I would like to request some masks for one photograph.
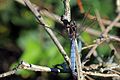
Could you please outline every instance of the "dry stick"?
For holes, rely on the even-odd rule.
[[[97,9],[95,11],[97,18],[97,20],[99,24],[102,31],[106,30],[105,29],[105,26],[104,26],[99,13]]]
[[[44,21],[42,17],[39,13],[32,5],[29,0],[24,0],[25,3],[30,9],[34,14],[40,23],[46,31],[50,36],[54,42],[61,53],[68,65],[70,68],[69,64],[70,66],[70,61],[69,57],[68,57],[66,52],[65,52],[63,48],[55,36],[51,29],[48,28],[47,29],[48,25],[44,23]]]
[[[64,70],[55,68],[51,68],[43,66],[40,66],[32,64],[26,63],[28,62],[21,61],[19,65],[18,64],[17,68],[14,69],[5,73],[1,74],[0,73],[0,78],[2,78],[16,73],[16,71],[19,71],[17,70],[22,69],[34,71],[48,72],[53,72],[64,73],[68,73],[71,71],[67,70],[66,71]],[[99,73],[88,71],[87,72],[83,71],[81,72],[86,75],[91,75],[103,77],[120,77],[119,75],[115,74],[111,75],[113,74],[105,74]],[[114,66],[108,67],[103,69],[103,71],[107,70],[118,69],[120,68],[120,65],[115,65],[117,66],[112,65]]]
[[[2,78],[16,73],[17,69],[16,69],[9,71],[5,73],[0,74],[0,78]]]
[[[96,76],[103,77],[120,77],[118,74],[113,74],[115,73],[111,74],[107,74],[94,72],[89,72],[85,71],[87,72],[83,71],[83,74]]]
[[[89,79],[87,80],[96,80],[91,77],[87,75],[85,76]]]
[[[119,65],[115,63],[111,64],[112,63],[105,64],[107,63],[104,64],[105,68],[101,68],[101,72],[108,70],[112,70],[119,69],[120,67],[120,65]]]
[[[18,69],[22,69],[34,71],[47,72],[52,72],[65,73],[69,72],[69,70],[67,71],[66,69],[66,71],[62,69],[52,68],[47,67],[43,66],[33,65],[35,64],[30,64],[26,62],[22,61],[18,67]]]
[[[54,68],[44,67],[46,66],[40,66],[32,64],[26,63],[28,62],[21,61],[19,65],[14,69],[5,73],[0,74],[0,78],[1,78],[15,74],[19,69],[22,69],[34,71],[48,72],[53,72],[62,73],[66,73],[70,72],[70,70],[66,70]]]
[[[76,38],[75,40],[75,48],[76,54],[75,52],[76,56],[76,64],[78,76],[78,80],[84,80],[84,76],[82,72],[82,65],[80,55],[78,52],[78,46]]]
[[[94,46],[96,44],[92,44],[87,46],[86,46],[82,48],[82,50],[90,48]]]
[[[102,21],[105,25],[109,25],[113,22],[111,21],[106,19],[102,19]],[[115,27],[116,27],[120,28],[120,23],[118,21],[115,25]]]
[[[55,14],[48,12],[50,11],[44,10],[42,10],[40,11],[41,15],[48,17],[53,20],[59,23],[63,24],[62,20],[61,22],[61,17]]]
[[[71,17],[70,4],[70,0],[64,0],[64,9],[65,7],[64,11],[63,20],[67,20],[69,23],[71,21]]]
[[[114,26],[120,19],[120,12],[118,15],[114,20],[107,28],[103,33],[103,37],[104,35],[106,37],[108,33]]]
[[[120,72],[115,70],[110,70],[113,72],[119,75],[120,75]]]
[[[95,50],[93,54],[99,62],[100,63],[104,62],[103,61],[101,57],[99,57],[97,51]]]
[[[102,33],[100,31],[92,29],[93,28],[87,28],[86,31],[87,32],[92,35],[97,36],[98,36]],[[120,42],[120,38],[116,36],[112,35],[108,35],[111,40],[115,40]]]

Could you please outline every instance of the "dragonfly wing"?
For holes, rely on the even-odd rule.
[[[82,49],[82,43],[80,39],[78,41],[78,53],[81,53]]]

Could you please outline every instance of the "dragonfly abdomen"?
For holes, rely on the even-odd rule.
[[[71,53],[70,57],[71,61],[71,68],[72,72],[75,72],[75,55],[76,57],[75,52],[75,42],[72,38],[71,43],[71,52],[69,53]]]

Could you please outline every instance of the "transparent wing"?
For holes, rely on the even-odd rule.
[[[91,11],[89,10],[90,11],[86,14],[81,24],[77,26],[80,26],[78,27],[77,28],[77,37],[81,35],[80,34],[86,30],[88,28],[86,27],[91,27],[97,23],[97,21],[95,17],[94,18],[90,16],[89,12]]]

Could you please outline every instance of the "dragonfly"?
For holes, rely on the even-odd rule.
[[[70,42],[70,54],[71,66],[70,67],[73,73],[75,72],[76,68],[76,64],[79,64],[80,64],[81,59],[80,61],[77,62],[79,63],[76,62],[76,58],[81,58],[79,57],[81,56],[78,57],[76,56],[76,48],[78,48],[78,51],[77,52],[80,53],[81,53],[82,49],[82,44],[83,42],[80,37],[79,37],[82,32],[83,31],[88,27],[85,27],[85,22],[86,24],[87,19],[89,16],[90,8],[89,11],[86,13],[85,13],[84,17],[80,26],[78,27],[75,21],[72,21],[68,22],[67,20],[63,20],[61,16],[61,21],[63,21],[65,28],[66,31],[68,35]],[[90,26],[89,27],[93,26],[93,24],[94,24],[96,19],[91,19],[93,20],[90,24],[89,22]],[[78,54],[80,55],[82,54]]]
[[[77,37],[77,26],[75,22],[76,21],[72,21],[68,22],[61,19],[64,23],[65,24],[65,28],[68,34],[70,40],[71,46],[71,47],[70,51],[71,49],[70,53],[71,65],[70,67],[73,73],[75,72],[76,66],[76,48],[75,50],[76,45],[75,44],[77,43],[75,43],[78,38]],[[79,48],[80,48],[78,53],[80,53],[81,52],[82,44],[81,40],[79,38]]]
[[[71,22],[65,21],[62,22],[65,24],[65,29],[67,32],[70,40],[71,46],[71,51],[70,55],[71,53],[70,59],[71,57],[71,67],[70,65],[72,72],[75,72],[76,66],[76,56],[75,52],[76,54],[76,49],[75,49],[77,43],[78,45],[77,47],[79,48],[78,53],[82,52],[81,51],[82,46],[82,42],[81,39],[78,38],[79,34],[77,34],[78,32],[77,26],[75,22],[76,21],[69,21]],[[40,16],[38,11],[35,9],[33,8],[35,7],[32,7],[31,3],[26,1],[27,0],[25,0],[26,2],[25,1],[26,4],[31,10],[35,15],[37,18],[39,22],[40,20],[40,23],[44,25],[42,21],[41,23],[41,18],[40,17],[42,16]],[[87,18],[87,16],[85,16],[83,20],[83,22],[85,22],[85,21]],[[81,27],[82,26],[83,28],[84,24],[83,26],[84,23],[82,23]],[[47,27],[47,28],[49,27],[45,26],[43,27]],[[77,42],[77,41],[78,39],[78,43],[75,42]],[[78,28],[81,29],[82,29],[82,28]],[[62,21],[62,18],[61,19]]]

